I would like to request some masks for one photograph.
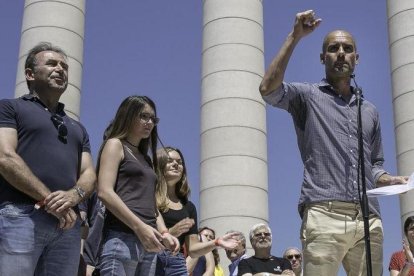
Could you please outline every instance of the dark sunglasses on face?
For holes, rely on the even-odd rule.
[[[67,138],[68,130],[64,122],[62,117],[56,114],[51,115],[51,119],[54,125],[58,131],[58,135],[59,139],[61,139],[66,140]]]
[[[254,237],[257,238],[261,237],[263,234],[265,237],[269,237],[272,235],[268,232],[264,232],[255,234],[254,233]]]
[[[299,254],[295,254],[293,255],[287,255],[286,257],[288,260],[292,260],[294,256],[295,258],[296,259],[300,259],[301,257],[301,255]]]
[[[150,119],[152,121],[154,125],[157,125],[159,123],[160,119],[157,117],[156,117],[149,113],[140,113],[139,116],[142,121],[146,123],[148,123]]]

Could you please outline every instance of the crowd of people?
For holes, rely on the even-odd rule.
[[[199,228],[196,207],[189,199],[190,191],[184,157],[179,148],[158,146],[157,124],[159,120],[155,103],[147,96],[131,96],[124,99],[104,133],[95,169],[92,159],[88,134],[82,124],[68,117],[60,100],[68,84],[68,69],[67,56],[62,49],[49,43],[40,43],[29,51],[25,65],[28,94],[16,99],[0,100],[0,275],[194,275],[309,275],[337,275],[341,263],[348,275],[366,275],[365,249],[362,205],[360,201],[359,170],[362,165],[366,168],[367,189],[407,182],[407,176],[392,176],[383,169],[383,156],[379,116],[375,106],[365,99],[360,99],[351,83],[353,72],[359,60],[355,40],[349,32],[342,30],[331,31],[324,39],[320,59],[325,68],[325,79],[315,84],[284,81],[284,74],[294,49],[301,39],[315,30],[322,23],[312,10],[297,13],[293,29],[266,71],[259,89],[265,103],[290,112],[296,130],[299,148],[304,166],[304,176],[298,210],[303,221],[300,233],[303,250],[292,247],[287,249],[281,258],[271,255],[272,233],[268,225],[262,223],[252,226],[248,236],[254,253],[251,257],[246,254],[246,239],[243,233],[231,230],[219,237],[212,228]],[[409,216],[404,225],[405,236],[402,251],[393,254],[389,267],[390,275],[414,275],[414,218]],[[373,275],[383,275],[383,232],[378,201],[371,197],[369,204],[369,231],[371,238]],[[358,146],[357,109],[360,104],[364,114],[362,134],[365,162],[359,165]],[[221,268],[217,248],[223,248],[231,263],[228,269]]]

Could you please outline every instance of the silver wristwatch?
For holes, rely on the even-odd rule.
[[[85,191],[83,190],[79,187],[75,186],[74,188],[82,200],[83,199],[84,199],[86,195]]]

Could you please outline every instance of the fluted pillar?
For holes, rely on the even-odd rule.
[[[398,174],[402,175],[408,175],[412,173],[414,169],[414,110],[413,106],[414,102],[414,7],[414,1],[410,0],[387,0],[388,25],[389,33],[389,43],[391,67],[394,118],[396,141]],[[414,190],[400,196],[401,219],[403,224],[407,216],[414,216]]]
[[[265,104],[260,96],[258,88],[264,73],[263,34],[263,8],[261,0],[203,0],[203,7],[202,89],[201,104],[201,128],[200,225],[212,227],[220,236],[230,229],[243,231],[246,235],[253,224],[268,221],[268,184]],[[226,270],[228,261],[222,251],[221,262]]]
[[[65,103],[65,111],[74,119],[79,120],[80,110],[81,85],[82,77],[85,10],[85,0],[62,0],[56,1],[48,0],[25,0],[19,56],[16,81],[15,96],[17,97],[27,93],[28,91],[24,74],[24,64],[29,50],[39,42],[49,42],[63,49],[68,56],[69,72],[69,84],[67,89],[60,100]]]

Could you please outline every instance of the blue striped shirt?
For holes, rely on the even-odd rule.
[[[305,204],[332,200],[359,203],[357,180],[358,149],[357,128],[357,108],[355,95],[350,99],[349,103],[339,95],[335,93],[331,85],[324,79],[319,83],[315,84],[303,83],[284,83],[277,89],[263,98],[267,103],[290,112],[293,119],[297,136],[297,141],[304,167],[304,176],[299,203],[299,211],[302,216]],[[381,138],[379,115],[374,105],[364,99],[361,106],[366,179],[367,190],[375,188],[378,178],[385,173],[383,166],[384,161]],[[374,198],[369,198],[370,211],[375,214],[380,215],[378,200]]]

